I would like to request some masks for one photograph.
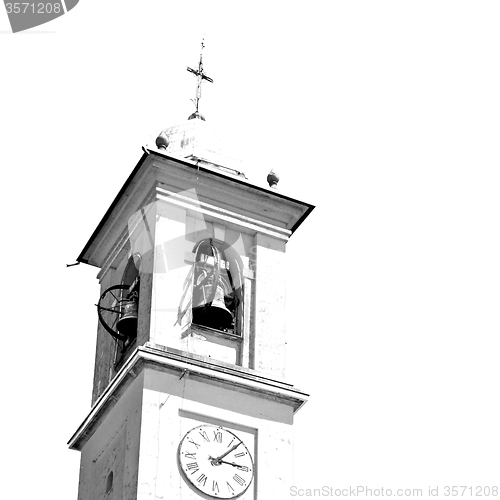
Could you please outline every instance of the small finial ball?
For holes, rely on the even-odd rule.
[[[277,185],[279,181],[280,180],[278,175],[275,173],[273,169],[272,169],[268,175],[267,178],[267,183],[268,181],[270,187],[274,189],[277,189]]]
[[[166,150],[169,144],[168,138],[164,131],[162,131],[156,139],[156,145],[158,149],[162,150]]]

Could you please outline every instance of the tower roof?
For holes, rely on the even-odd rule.
[[[120,233],[126,229],[128,220],[157,189],[157,185],[171,185],[175,192],[196,188],[199,200],[209,206],[219,205],[219,209],[233,214],[241,224],[273,232],[286,240],[297,229],[314,208],[312,205],[284,195],[274,189],[267,188],[250,183],[245,177],[210,163],[192,158],[181,158],[154,147],[144,149],[143,155],[114,200],[77,259],[77,261],[101,267],[113,238],[109,238],[109,231]],[[206,123],[196,120],[200,124]]]

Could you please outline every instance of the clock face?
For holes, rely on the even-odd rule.
[[[201,425],[190,430],[184,437],[179,446],[179,464],[186,478],[195,488],[212,497],[225,499],[237,497],[246,491],[252,480],[254,472],[253,461],[249,451],[243,442],[234,434],[225,428],[211,425]]]

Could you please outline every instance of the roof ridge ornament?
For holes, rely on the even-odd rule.
[[[187,71],[193,73],[197,78],[196,97],[191,101],[195,104],[196,108],[195,112],[190,115],[188,119],[193,119],[198,118],[204,121],[206,120],[199,112],[199,102],[201,98],[201,92],[203,79],[213,84],[213,79],[207,76],[204,72],[202,59],[204,44],[204,39],[202,39],[201,46],[199,65],[197,70],[187,67]]]

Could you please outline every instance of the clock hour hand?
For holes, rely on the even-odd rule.
[[[219,460],[219,463],[223,463],[231,465],[234,467],[237,467],[239,469],[243,469],[246,467],[237,464],[233,462],[223,461],[225,460]],[[246,470],[248,470],[247,468]]]

